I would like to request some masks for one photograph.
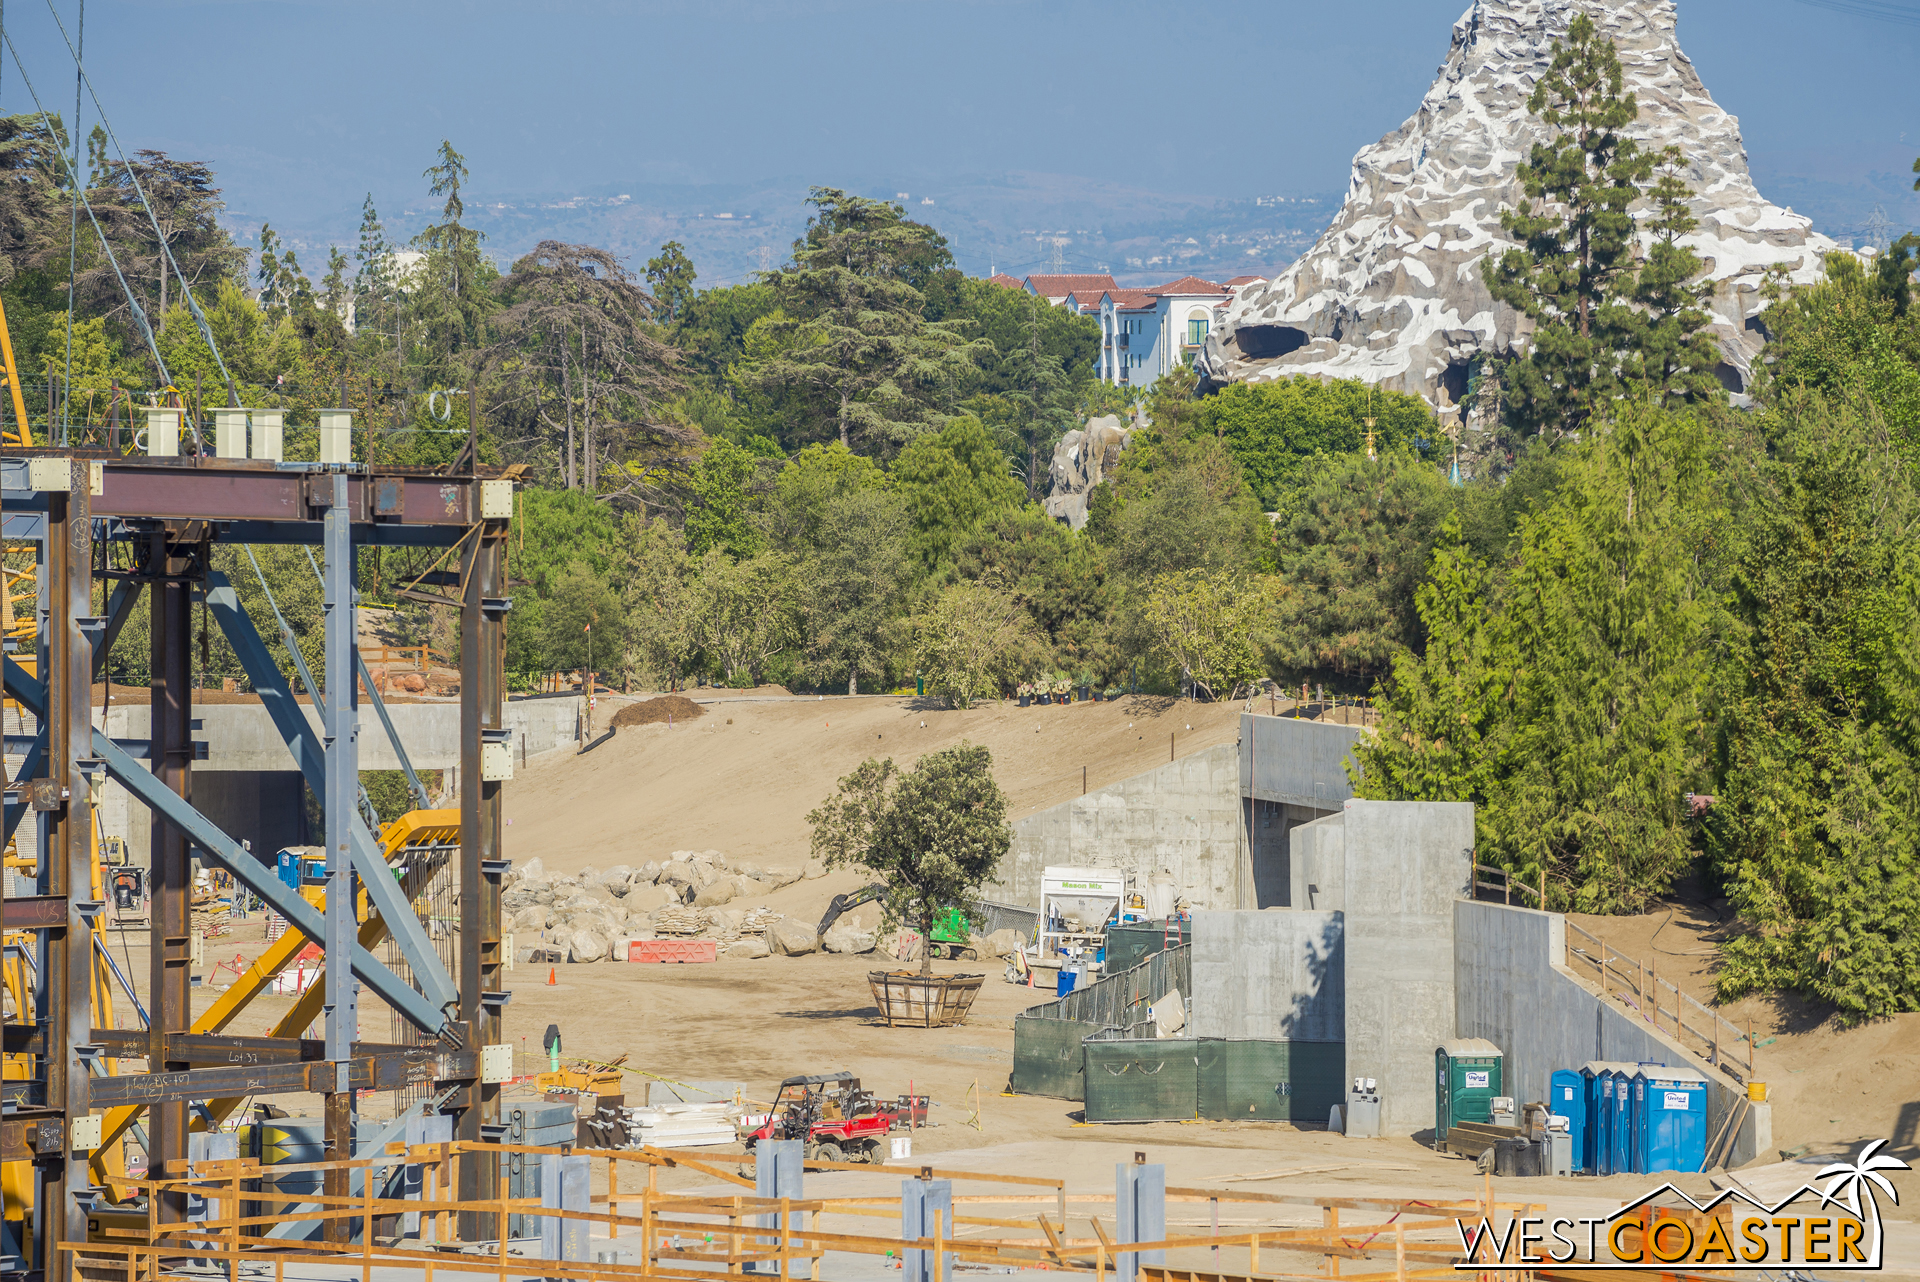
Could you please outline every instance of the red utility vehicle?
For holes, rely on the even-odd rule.
[[[765,1124],[751,1134],[745,1143],[751,1152],[758,1140],[803,1140],[805,1157],[810,1160],[882,1163],[885,1159],[881,1143],[893,1128],[908,1125],[909,1114],[916,1121],[925,1121],[925,1098],[877,1101],[849,1071],[830,1074],[792,1077],[782,1082]]]

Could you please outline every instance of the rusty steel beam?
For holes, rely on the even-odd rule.
[[[336,1067],[325,1059],[275,1063],[228,1065],[181,1070],[89,1078],[93,1108],[133,1105],[153,1106],[223,1097],[296,1092],[326,1093],[330,1101],[363,1090],[399,1090],[440,1080],[468,1078],[478,1073],[478,1051],[420,1045],[358,1056],[349,1064],[349,1091],[336,1092]]]
[[[316,521],[327,505],[315,487],[331,487],[333,473],[283,469],[262,461],[205,459],[107,459],[103,466],[102,493],[93,501],[93,514],[131,519],[292,522]],[[354,523],[467,527],[478,516],[481,477],[442,475],[419,471],[348,474],[348,509]]]
[[[191,578],[199,569],[193,547],[173,543],[163,527],[150,533],[146,569],[151,578],[151,767],[158,783],[191,805]],[[192,1021],[190,998],[190,854],[187,834],[157,811],[153,815],[150,861],[150,1018],[149,1065],[155,1073],[185,1070],[188,1064],[168,1059],[168,1034],[188,1031]],[[149,1109],[148,1150],[150,1170],[188,1157],[188,1116],[185,1098],[157,1102]],[[165,1224],[185,1222],[187,1211],[186,1190],[165,1192],[154,1199],[154,1222]]]
[[[69,916],[68,899],[66,895],[12,897],[4,901],[4,928],[8,930],[63,928],[67,925]]]

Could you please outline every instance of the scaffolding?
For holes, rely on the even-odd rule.
[[[321,1201],[333,1206],[349,1194],[356,1091],[400,1091],[449,1122],[453,1140],[469,1146],[500,1138],[499,1082],[512,1072],[501,1034],[502,781],[512,774],[501,710],[506,546],[514,480],[475,464],[471,444],[448,470],[367,466],[324,440],[327,428],[350,440],[345,411],[323,412],[323,463],[179,452],[155,447],[167,434],[149,422],[147,458],[105,449],[38,449],[10,430],[0,468],[0,531],[10,555],[5,596],[32,583],[32,627],[11,599],[4,681],[14,772],[5,782],[5,834],[19,849],[0,914],[6,931],[32,934],[30,980],[5,1028],[0,1154],[9,1173],[30,1170],[18,1253],[6,1270],[44,1278],[77,1276],[72,1249],[88,1237],[88,1216],[133,1198],[154,1235],[188,1222],[189,1187],[170,1178],[186,1170],[189,1132],[225,1117],[249,1094],[309,1092],[323,1098],[327,1155]],[[460,805],[375,829],[360,806],[357,710],[364,696],[393,732],[356,648],[355,551],[369,546],[440,549],[439,559],[403,591],[460,614]],[[190,804],[193,761],[192,610],[196,604],[222,629],[326,817],[327,895],[317,908]],[[95,963],[103,902],[94,878],[96,797],[109,778],[152,811],[149,1004],[143,1029],[113,1028]],[[306,681],[320,723],[317,733],[210,553],[217,542],[316,546],[326,611],[324,682]],[[287,922],[286,934],[198,1021],[190,1013],[191,859],[223,868]],[[151,722],[148,740],[117,740],[92,724],[91,693],[121,629],[144,593],[151,622]],[[267,1037],[228,1035],[225,1024],[309,941],[338,961]],[[499,1188],[498,1158],[466,1147],[444,1170],[469,1235]],[[91,1160],[136,1124],[143,1124],[151,1183],[99,1179]],[[357,1004],[362,984],[405,1021],[388,1043],[357,1041]],[[115,1072],[117,1059],[145,1057],[146,1073]],[[327,1221],[327,1241],[346,1242],[345,1219]],[[299,1036],[319,1016],[325,1038]]]

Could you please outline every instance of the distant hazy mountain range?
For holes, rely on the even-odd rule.
[[[1186,196],[1061,175],[1014,173],[925,186],[907,184],[859,190],[859,194],[893,201],[946,235],[959,265],[970,274],[1109,271],[1123,284],[1146,285],[1190,274],[1221,280],[1240,275],[1271,276],[1311,245],[1341,201],[1338,192],[1289,192],[1239,199]],[[757,271],[779,266],[806,225],[808,184],[801,178],[751,184],[699,186],[608,186],[575,193],[491,199],[478,192],[468,197],[467,220],[488,235],[484,248],[504,266],[543,239],[596,244],[627,258],[636,271],[668,240],[681,241],[697,267],[701,287],[745,282]],[[269,213],[277,234],[297,249],[303,266],[316,280],[324,270],[328,243],[350,252],[357,239],[357,223],[305,226]],[[405,239],[438,217],[438,205],[423,200],[410,207],[381,210],[390,237]],[[230,212],[238,237],[251,245],[262,218],[238,207]]]
[[[1033,271],[1110,272],[1124,285],[1144,286],[1191,274],[1221,281],[1241,275],[1272,276],[1309,248],[1340,206],[1344,192],[1276,186],[1272,194],[1229,199],[1153,191],[1068,175],[1015,172],[958,178],[948,183],[903,183],[858,189],[862,195],[893,200],[946,235],[959,265],[971,275],[1002,271],[1020,278]],[[806,222],[808,181],[797,177],[734,185],[610,185],[569,193],[490,198],[478,190],[468,197],[468,220],[488,234],[485,249],[505,266],[543,239],[600,245],[626,257],[636,272],[667,240],[679,240],[694,259],[701,287],[745,282],[754,272],[781,264]],[[1762,193],[1814,219],[1816,229],[1845,244],[1864,244],[1883,228],[1872,212],[1881,209],[1894,237],[1920,223],[1920,197],[1910,191],[1911,175],[1875,174],[1853,185],[1807,180],[1754,165]],[[323,272],[329,243],[350,252],[357,239],[357,212],[303,220],[236,208],[229,212],[241,243],[253,244],[261,221],[271,221],[316,281]],[[438,217],[438,203],[382,209],[389,235],[403,240]]]

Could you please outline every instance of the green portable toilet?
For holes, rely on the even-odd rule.
[[[1486,1039],[1468,1038],[1446,1042],[1436,1050],[1436,1141],[1444,1141],[1453,1124],[1466,1122],[1487,1123],[1491,1120],[1491,1101],[1503,1093],[1503,1054],[1496,1045]]]

